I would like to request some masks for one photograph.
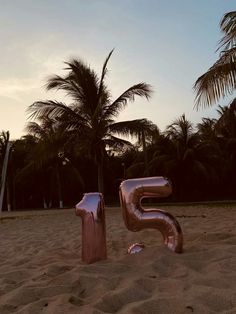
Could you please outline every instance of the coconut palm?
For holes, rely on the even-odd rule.
[[[27,131],[31,134],[36,138],[37,144],[32,152],[32,160],[30,165],[39,170],[48,178],[47,181],[52,181],[52,185],[57,187],[57,191],[59,202],[59,207],[62,208],[63,207],[62,184],[62,178],[64,171],[65,166],[68,165],[73,169],[73,174],[82,182],[81,178],[77,170],[72,164],[69,159],[70,152],[69,145],[71,136],[71,132],[68,131],[62,127],[60,122],[51,118],[45,116],[40,119],[40,123],[32,122],[28,123],[27,127]],[[46,208],[46,200],[44,196],[44,205]]]
[[[216,129],[218,133],[222,136],[224,136],[226,140],[232,138],[236,139],[236,99],[235,99],[227,106],[219,106],[219,109],[216,111],[219,113],[220,117],[217,122],[216,125]]]
[[[198,134],[199,134],[202,141],[206,141],[211,142],[216,140],[216,132],[215,128],[217,121],[217,119],[206,118],[202,118],[202,122],[197,124]]]
[[[175,120],[172,124],[167,127],[165,132],[159,138],[159,143],[157,143],[157,147],[152,160],[149,164],[152,172],[161,173],[169,178],[173,181],[175,194],[178,198],[183,199],[195,192],[192,191],[200,190],[202,185],[208,184],[210,177],[210,173],[213,177],[214,174],[212,165],[215,163],[215,153],[208,144],[202,141],[199,134],[195,132],[192,123],[186,119],[185,115],[182,115],[181,117]]]
[[[13,147],[13,151],[11,155],[9,171],[10,178],[11,184],[12,204],[14,209],[19,208],[24,208],[29,206],[31,209],[33,204],[27,204],[29,199],[33,199],[37,198],[38,193],[43,185],[39,179],[38,171],[36,169],[32,169],[31,165],[35,157],[32,153],[34,151],[37,144],[37,139],[32,135],[27,134],[23,136],[19,139],[14,142]],[[37,187],[37,190],[35,191],[34,187]]]
[[[113,51],[111,51],[105,61],[102,70],[100,77],[86,64],[80,60],[74,59],[66,63],[66,69],[67,73],[63,76],[54,75],[47,81],[46,88],[49,90],[53,89],[64,91],[72,99],[72,103],[68,105],[64,103],[50,100],[44,101],[38,101],[34,103],[29,107],[30,117],[40,119],[45,116],[59,120],[62,126],[68,130],[72,130],[77,133],[80,152],[85,152],[91,156],[96,163],[98,172],[98,190],[103,193],[103,166],[106,155],[106,147],[112,147],[119,150],[125,146],[130,146],[129,142],[116,136],[118,135],[126,136],[137,134],[137,129],[142,130],[148,123],[146,119],[140,119],[129,121],[115,122],[115,118],[117,117],[121,110],[125,108],[129,101],[134,101],[136,95],[144,98],[149,99],[151,92],[150,84],[140,83],[132,86],[122,93],[118,98],[113,101],[111,99],[111,95],[105,83],[105,79],[107,72],[107,64]]]
[[[207,72],[198,78],[194,85],[194,89],[196,93],[196,107],[198,108],[201,106],[206,107],[216,103],[219,99],[231,94],[235,91],[236,87],[236,10],[225,14],[222,19],[220,26],[223,36],[219,43],[218,50],[221,50],[219,58]]]
[[[136,129],[133,127],[131,136],[132,135],[138,138],[136,145],[137,150],[142,149],[142,151],[143,159],[142,157],[143,162],[137,164],[137,165],[133,164],[132,167],[138,167],[139,169],[140,176],[144,176],[142,175],[148,176],[148,151],[147,144],[148,146],[152,142],[154,138],[159,132],[158,127],[153,123],[152,122],[145,119],[143,119],[139,121],[143,124],[142,125],[141,129],[137,123]],[[142,173],[140,170],[143,169]]]
[[[3,202],[5,185],[8,180],[7,179],[7,174],[8,164],[11,147],[11,143],[9,142],[10,136],[10,135],[9,131],[6,132],[2,131],[0,135],[0,168],[1,172],[0,181],[0,213],[2,210],[2,206]],[[9,201],[9,190],[7,187],[7,197]],[[9,209],[10,211],[10,207],[8,207]]]
[[[133,158],[129,161],[125,162],[126,170],[126,174],[128,178],[133,178],[138,177],[149,176],[151,175],[149,165],[150,160],[151,160],[156,148],[156,144],[160,135],[160,132],[158,128],[155,124],[150,124],[146,131],[143,129],[137,134],[138,140],[132,150],[128,151],[126,155]]]
[[[219,106],[218,112],[220,116],[215,126],[216,132],[220,145],[223,161],[223,169],[224,177],[223,181],[228,190],[229,194],[234,195],[234,191],[233,186],[234,188],[236,182],[235,178],[236,170],[236,98],[227,106]]]
[[[9,131],[2,131],[0,134],[0,159],[2,162],[5,155],[6,148],[10,138],[10,134]]]
[[[236,99],[235,99],[227,106],[221,107],[218,111],[219,115],[220,113],[220,117],[218,120],[216,124],[216,131],[218,135],[221,140],[221,147],[225,154],[228,155],[229,161],[229,165],[231,165],[231,169],[236,162],[236,108]],[[235,169],[234,172],[235,174]]]

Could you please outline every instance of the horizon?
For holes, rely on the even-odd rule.
[[[24,129],[27,122],[26,108],[37,100],[55,99],[69,102],[67,98],[58,92],[46,92],[44,87],[47,77],[53,74],[63,74],[63,62],[73,57],[81,58],[100,74],[103,63],[110,50],[115,46],[115,50],[108,65],[109,71],[106,82],[112,93],[113,99],[132,85],[143,81],[152,85],[154,92],[149,102],[142,99],[136,98],[135,103],[130,103],[124,111],[119,116],[118,120],[131,120],[139,118],[147,118],[156,124],[161,131],[174,120],[184,114],[193,124],[199,123],[203,117],[217,117],[217,105],[197,111],[194,108],[194,94],[192,87],[197,78],[206,71],[216,60],[219,54],[215,52],[221,35],[219,27],[220,20],[225,13],[234,10],[234,0],[223,3],[219,0],[211,0],[206,3],[202,0],[197,2],[184,0],[179,3],[172,3],[168,1],[129,1],[111,2],[107,0],[86,2],[73,0],[69,2],[59,1],[43,1],[39,3],[31,0],[23,0],[20,4],[1,0],[1,10],[0,14],[2,50],[0,52],[1,59],[0,94],[0,130],[10,131],[11,139],[17,139],[26,133]],[[229,97],[218,104],[227,104],[233,98]]]

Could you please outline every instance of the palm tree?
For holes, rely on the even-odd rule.
[[[10,138],[10,134],[9,131],[2,131],[0,134],[0,158],[1,162],[3,161],[5,154],[6,148]]]
[[[69,164],[71,168],[73,168],[74,175],[82,182],[81,178],[77,170],[72,164],[68,158],[70,153],[69,145],[71,136],[71,132],[68,131],[62,127],[60,122],[51,118],[45,116],[40,119],[40,123],[32,122],[28,123],[27,127],[27,131],[35,137],[37,144],[32,152],[32,159],[31,166],[37,169],[41,169],[47,178],[48,176],[48,181],[52,180],[53,186],[57,187],[58,198],[59,202],[59,207],[63,209],[62,182],[62,176],[64,171],[65,165]],[[47,207],[46,199],[44,196],[44,202],[44,207]],[[44,190],[44,195],[46,194]]]
[[[129,151],[127,155],[132,156],[132,161],[125,163],[126,169],[126,174],[128,178],[133,178],[138,177],[149,176],[151,175],[149,165],[150,160],[151,160],[156,148],[156,143],[160,135],[160,132],[158,128],[155,124],[150,124],[147,129],[143,129],[137,133],[138,140],[132,150]]]
[[[220,116],[215,126],[216,132],[218,138],[223,159],[223,171],[224,177],[222,181],[227,188],[228,193],[228,197],[234,197],[235,193],[233,187],[235,186],[236,162],[236,98],[227,106],[219,106],[218,112]]]
[[[117,137],[117,135],[127,136],[137,134],[137,130],[142,130],[148,123],[146,119],[140,119],[129,121],[115,122],[115,119],[123,108],[124,109],[129,101],[134,101],[136,95],[144,98],[149,99],[151,92],[151,88],[149,84],[143,83],[139,83],[130,87],[112,102],[111,95],[105,83],[105,79],[107,72],[107,64],[112,54],[113,49],[109,54],[104,63],[100,78],[90,67],[80,60],[74,59],[66,63],[67,67],[66,69],[67,73],[64,77],[56,75],[51,77],[46,84],[48,90],[54,89],[63,91],[72,98],[72,104],[68,105],[64,103],[50,100],[44,101],[38,101],[34,103],[29,107],[30,117],[40,119],[45,116],[59,120],[62,126],[68,130],[72,130],[77,133],[80,150],[90,154],[97,165],[98,177],[98,191],[103,193],[103,167],[106,156],[106,148],[111,147],[115,149],[120,149],[127,145],[130,146],[129,142]]]
[[[12,144],[10,142],[10,135],[9,131],[6,132],[2,131],[0,135],[0,164],[1,168],[0,187],[0,213],[2,210],[3,202],[5,186],[6,182],[8,183],[7,180],[7,174],[8,164],[11,147]],[[7,197],[8,209],[10,210],[9,194],[9,190],[7,187]]]
[[[200,135],[194,131],[192,123],[186,119],[185,115],[183,115],[174,121],[171,125],[167,126],[166,131],[159,137],[159,141],[156,145],[157,147],[152,160],[149,164],[152,173],[156,172],[168,177],[172,180],[175,187],[174,190],[175,194],[180,199],[185,199],[190,195],[196,193],[196,191],[201,189],[201,186],[209,181],[211,171],[213,171],[211,165],[215,157],[215,153],[213,154],[209,145],[201,141]]]
[[[147,146],[159,132],[158,128],[155,124],[150,121],[145,119],[141,119],[140,121],[142,125],[141,129],[138,123],[136,127],[134,126],[133,126],[131,135],[135,136],[138,140],[136,144],[138,150],[140,148],[142,149],[143,161],[136,167],[142,167],[139,169],[144,169],[142,176],[143,175],[148,176],[148,151]],[[121,133],[122,136],[125,133]],[[135,167],[137,166],[135,165],[131,165]]]
[[[226,140],[230,138],[232,138],[236,139],[236,99],[235,99],[227,106],[219,106],[219,108],[217,111],[220,116],[216,124],[216,129],[218,133],[222,136],[224,136]]]
[[[24,208],[30,205],[29,207],[32,208],[32,204],[27,204],[27,200],[29,200],[34,194],[34,200],[37,196],[41,186],[45,186],[39,181],[39,171],[31,166],[34,161],[35,157],[33,153],[37,144],[37,139],[32,135],[27,134],[23,136],[19,140],[14,141],[13,146],[13,150],[11,156],[10,163],[9,172],[11,184],[12,200],[13,209]],[[35,193],[34,184],[37,188]]]
[[[215,128],[217,121],[216,119],[206,118],[202,118],[202,122],[197,124],[198,134],[199,134],[202,141],[206,141],[211,142],[216,140],[216,132]]]
[[[216,103],[219,99],[228,95],[232,94],[236,87],[236,10],[225,14],[222,19],[220,26],[223,36],[219,43],[218,50],[221,50],[219,58],[207,72],[198,78],[194,85],[194,89],[196,93],[196,105],[197,109],[201,106],[206,107]]]
[[[159,136],[159,130],[157,126],[153,124],[151,125],[149,125],[146,129],[142,129],[140,133],[139,131],[138,138],[139,142],[141,143],[144,157],[144,163],[145,175],[147,176],[149,175],[148,162],[148,156],[147,141],[149,141],[149,143],[152,143],[153,139],[158,136]]]

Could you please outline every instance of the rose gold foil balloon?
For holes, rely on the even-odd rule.
[[[82,217],[82,260],[88,264],[93,263],[97,261],[102,260],[107,258],[106,243],[106,236],[105,217],[104,204],[103,197],[101,193],[85,193],[81,201],[76,205],[76,215]]]
[[[129,255],[130,254],[135,254],[141,252],[145,247],[146,246],[142,243],[135,243],[133,244],[129,247],[127,251]]]
[[[123,211],[123,216],[125,224],[130,231],[139,231],[146,228],[156,228],[162,233],[165,245],[171,250],[178,253],[182,252],[183,242],[183,237],[181,227],[175,218],[169,213],[163,210],[157,209],[144,209],[141,204],[142,197],[166,197],[170,195],[172,191],[171,185],[167,179],[163,177],[150,177],[148,178],[130,179],[122,182],[120,186],[120,200]]]

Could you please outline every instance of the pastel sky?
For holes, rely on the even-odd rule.
[[[220,36],[219,23],[224,13],[236,10],[235,0],[94,0],[0,0],[0,125],[0,130],[9,130],[12,139],[21,137],[25,132],[24,128],[27,122],[26,108],[36,100],[55,99],[70,102],[63,94],[54,92],[46,92],[44,87],[47,77],[53,74],[63,74],[63,62],[75,57],[83,59],[100,73],[103,62],[111,49],[116,48],[108,66],[109,71],[107,82],[115,98],[126,89],[136,83],[144,81],[151,84],[154,90],[152,99],[148,102],[143,99],[137,99],[134,103],[130,103],[120,116],[118,120],[129,120],[139,118],[146,118],[152,120],[162,130],[175,119],[184,113],[188,119],[195,123],[200,122],[202,117],[216,117],[216,106],[198,111],[194,110],[194,95],[192,87],[198,76],[202,74],[211,66],[218,56],[215,52]]]

